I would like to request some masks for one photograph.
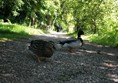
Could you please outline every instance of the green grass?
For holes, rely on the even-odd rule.
[[[111,33],[107,33],[102,35],[95,34],[89,37],[89,41],[92,42],[99,44],[106,45],[114,47],[117,47],[118,45],[118,34]]]
[[[100,33],[94,34],[88,34],[88,33],[84,35],[82,35],[83,40],[88,40],[90,42],[97,43],[98,44],[110,46],[114,47],[118,47],[118,30],[112,29],[114,30],[109,30],[101,31]],[[77,34],[75,33],[69,33],[69,35],[76,38],[77,36]]]
[[[28,27],[16,24],[0,23],[0,41],[9,40],[13,40],[23,38],[29,37],[33,35],[43,34],[42,33],[44,32],[42,31],[41,30]]]
[[[36,29],[20,25],[16,24],[0,23],[0,41],[13,40],[18,39],[25,38],[29,37],[33,35],[38,35],[43,33],[43,31],[39,29]],[[104,45],[113,46],[115,47],[118,46],[118,32],[117,32],[118,30],[115,28],[113,28],[109,30],[104,30],[97,34],[90,34],[84,35],[81,37],[85,40],[90,40],[88,41],[93,42],[95,43]],[[75,37],[75,38],[77,37],[76,33],[68,33],[69,35]]]

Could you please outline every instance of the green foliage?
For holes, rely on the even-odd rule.
[[[28,37],[32,35],[36,35],[44,32],[41,31],[36,29],[34,29],[27,27],[16,24],[1,24],[0,22],[0,40],[5,40],[3,39],[7,40],[11,40],[15,39],[24,38]]]
[[[90,41],[100,44],[112,46],[118,46],[118,24],[116,25],[117,24],[113,25],[110,27],[106,27],[101,30],[99,30],[101,31],[97,33],[99,34],[95,34],[91,36]]]
[[[115,34],[111,34],[112,32],[115,33],[117,27],[114,26],[117,26],[118,14],[118,1],[116,0],[0,0],[0,20],[6,21],[6,19],[10,21],[8,22],[14,23],[18,23],[30,26],[34,28],[40,28],[44,30],[53,29],[54,25],[60,26],[62,27],[64,31],[69,31],[69,33],[75,33],[73,32],[77,31],[77,27],[78,25],[84,30],[88,33],[92,33],[97,34],[103,38],[97,41],[107,40],[108,43],[105,44],[107,44],[113,45],[108,41],[110,41],[110,37],[111,38],[117,35],[117,33]],[[115,39],[111,41],[115,41],[114,42],[118,39],[116,38],[112,38]],[[113,30],[109,32],[109,29],[110,31],[112,26]],[[5,33],[9,31],[6,31],[6,32],[2,31],[3,32]],[[12,33],[14,32],[9,32]],[[95,37],[97,37],[96,35]],[[97,39],[99,39],[98,37]],[[104,38],[106,39],[103,39]]]
[[[15,16],[19,15],[18,11],[21,10],[21,6],[24,4],[22,0],[2,0],[4,1],[0,1],[0,15],[3,15],[3,18],[9,18],[9,16]]]

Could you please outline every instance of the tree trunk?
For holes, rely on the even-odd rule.
[[[94,34],[97,32],[96,20],[94,19],[93,18],[92,26],[92,30]]]

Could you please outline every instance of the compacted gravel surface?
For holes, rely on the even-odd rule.
[[[33,54],[27,50],[27,43],[31,41],[33,39],[37,39],[52,40],[55,42],[60,40],[64,40],[69,37],[61,33],[54,33],[52,34],[47,34],[36,36],[31,37],[31,38],[16,40],[17,41],[0,42],[0,83],[118,83],[118,48],[116,48],[105,46],[95,44],[84,41],[85,42],[84,46],[81,47],[77,49],[76,50],[74,53],[71,53],[67,51],[61,50],[55,50],[55,51],[52,57],[50,58],[45,62],[40,62],[40,64],[34,56],[33,58]]]

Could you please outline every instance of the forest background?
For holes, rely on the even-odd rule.
[[[78,30],[78,27],[84,31],[85,33],[85,39],[86,37],[89,41],[94,42],[100,44],[112,46],[118,46],[118,0],[0,0],[0,40],[3,41],[17,39],[25,37],[28,37],[32,35],[41,34],[48,31],[49,30],[56,30],[57,27],[61,27],[63,32],[69,32],[67,33],[75,37]]]

